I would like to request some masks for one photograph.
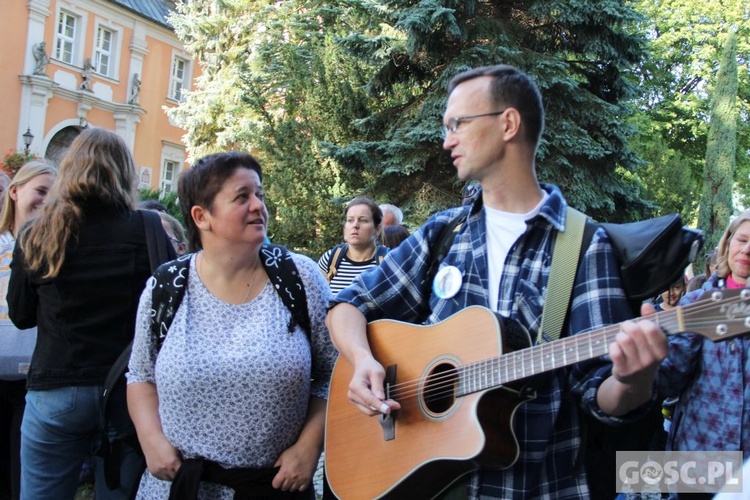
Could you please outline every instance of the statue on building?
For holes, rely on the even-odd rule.
[[[49,62],[49,58],[46,53],[46,43],[47,42],[43,41],[39,43],[32,46],[32,51],[35,61],[35,67],[33,71],[33,75],[47,76],[45,71],[46,67]]]
[[[135,73],[132,78],[131,85],[131,96],[128,102],[129,104],[133,104],[137,105],[139,97],[141,84],[141,80],[139,78],[139,74]]]
[[[92,91],[91,86],[91,79],[94,69],[94,67],[90,58],[86,58],[81,74],[83,80],[79,87],[80,90]]]

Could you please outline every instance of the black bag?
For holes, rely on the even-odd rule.
[[[110,369],[104,383],[99,412],[100,444],[96,454],[104,459],[104,473],[106,485],[111,491],[120,487],[120,474],[121,454],[125,445],[134,449],[138,454],[142,455],[134,427],[127,412],[126,395],[126,382],[124,374],[130,357],[132,342],[123,351]],[[162,264],[174,259],[177,254],[167,237],[158,214],[150,210],[140,210],[139,213],[143,218],[147,244],[150,268],[153,273]],[[110,422],[117,422],[120,433],[114,439],[110,439],[109,430]],[[130,486],[133,497],[136,491],[138,482]],[[141,466],[145,470],[145,459]]]
[[[683,226],[681,216],[676,213],[656,218],[625,224],[602,223],[610,238],[619,264],[623,288],[630,299],[641,301],[655,296],[664,291],[682,275],[688,265],[695,261],[704,241],[701,231]]]

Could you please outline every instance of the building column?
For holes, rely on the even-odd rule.
[[[53,95],[53,88],[56,84],[48,78],[42,76],[26,75],[20,75],[22,90],[17,138],[17,149],[21,150],[25,147],[22,136],[28,128],[34,136],[30,149],[32,153],[42,156],[42,144],[46,123],[46,111],[49,100]]]
[[[139,105],[137,101],[131,104],[130,99],[133,92],[132,88],[134,77],[137,74],[140,81],[145,83],[147,81],[144,77],[143,72],[143,62],[145,57],[148,53],[148,44],[146,40],[146,33],[145,28],[142,23],[136,22],[130,42],[129,46],[131,53],[128,78],[128,86],[126,103],[131,110],[116,113],[114,114],[115,122],[115,130],[124,139],[133,153],[136,134],[136,126],[140,121],[140,117],[146,112]]]
[[[125,111],[115,112],[113,115],[115,122],[115,132],[124,139],[131,152],[134,152],[134,147],[136,132],[136,127],[140,120],[140,116],[146,113],[142,108],[132,105],[130,111]]]
[[[36,62],[33,55],[32,50],[33,45],[44,41],[45,24],[46,18],[51,15],[50,6],[50,0],[28,0],[29,19],[28,22],[28,33],[24,58],[24,74],[32,74],[36,66]],[[49,46],[47,50],[51,50]]]

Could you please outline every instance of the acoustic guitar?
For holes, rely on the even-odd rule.
[[[464,474],[480,468],[504,469],[514,464],[519,455],[519,446],[513,431],[512,419],[519,404],[535,396],[519,386],[529,377],[607,354],[609,346],[620,329],[619,325],[612,325],[555,341],[520,349],[525,333],[522,327],[482,307],[472,306],[435,325],[423,326],[388,320],[375,321],[368,324],[367,333],[373,355],[386,369],[386,397],[400,402],[401,409],[386,416],[369,417],[348,401],[347,392],[353,373],[353,367],[341,355],[334,368],[329,395],[325,439],[327,477],[334,494],[344,500],[382,498],[431,498],[444,490]],[[706,292],[698,302],[649,316],[668,334],[690,331],[718,341],[750,331],[750,289]]]

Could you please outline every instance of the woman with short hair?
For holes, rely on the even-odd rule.
[[[311,327],[308,336],[299,324],[290,323],[292,316],[280,294],[289,292],[282,283],[270,283],[267,266],[280,267],[281,253],[265,246],[268,218],[259,163],[247,153],[218,153],[199,159],[178,181],[179,198],[190,246],[198,252],[180,257],[180,261],[170,266],[186,288],[162,342],[151,333],[150,323],[156,307],[150,287],[141,296],[128,380],[128,403],[148,467],[141,480],[138,498],[151,499],[181,498],[232,499],[248,477],[260,478],[237,498],[314,498],[311,477],[321,452],[329,381],[336,356],[324,321],[331,294],[315,263],[303,255],[288,252],[304,288]],[[177,270],[188,259],[188,266]]]

